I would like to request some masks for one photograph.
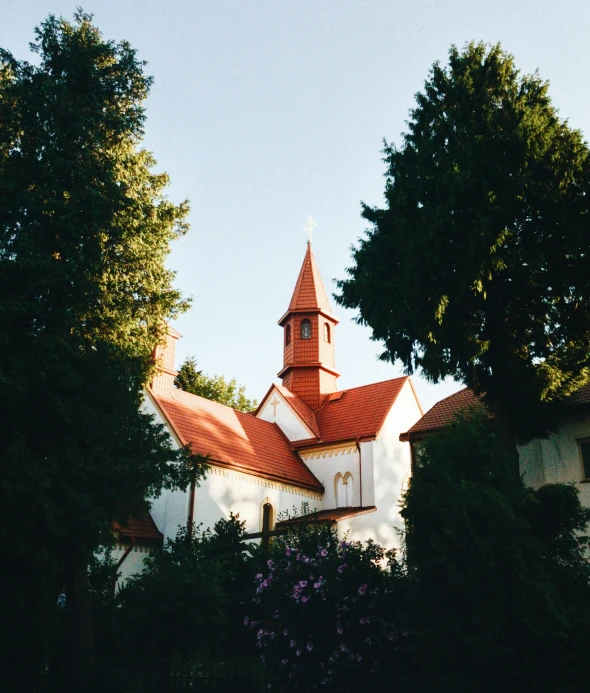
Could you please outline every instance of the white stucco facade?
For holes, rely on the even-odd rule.
[[[556,433],[552,434],[546,439],[537,439],[519,448],[521,474],[526,484],[535,488],[552,483],[572,483],[578,489],[581,503],[590,508],[590,483],[585,478],[580,442],[590,440],[590,413],[572,413],[571,419],[562,425]]]

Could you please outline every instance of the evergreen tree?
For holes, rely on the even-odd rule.
[[[209,376],[197,369],[197,360],[193,357],[188,357],[181,366],[175,381],[177,387],[187,392],[215,401],[243,412],[249,412],[255,410],[258,404],[257,400],[251,400],[246,397],[245,386],[238,385],[235,377],[228,381],[222,376]]]
[[[111,523],[147,509],[147,497],[188,481],[187,454],[176,452],[166,431],[141,410],[143,388],[151,379],[154,366],[149,355],[162,338],[166,321],[188,307],[172,284],[173,274],[164,266],[170,242],[186,232],[187,204],[174,205],[164,197],[167,175],[153,173],[154,157],[140,147],[145,116],[143,106],[151,83],[129,43],[105,41],[89,16],[79,11],[73,23],[51,16],[36,29],[34,64],[16,60],[5,49],[0,52],[0,399],[1,539],[10,552],[10,568],[2,571],[0,596],[4,625],[0,654],[4,686],[12,682],[16,690],[39,690],[59,635],[56,603],[63,605],[65,619],[60,660],[49,667],[60,691],[88,690],[92,674],[92,636],[88,565],[98,546],[112,542]]]
[[[424,443],[416,460],[413,476],[401,510],[406,522],[406,545],[408,572],[411,585],[406,606],[410,631],[406,681],[409,688],[437,693],[519,693],[526,690],[547,693],[585,693],[590,672],[587,650],[590,643],[590,566],[585,555],[590,510],[581,507],[575,487],[555,484],[534,491],[526,487],[506,454],[497,445],[487,420],[474,418],[456,422]]]
[[[374,339],[384,342],[383,360],[400,359],[409,373],[418,368],[434,382],[451,375],[482,395],[495,415],[497,431],[506,449],[516,456],[515,437],[523,442],[550,430],[555,424],[559,401],[587,382],[590,376],[590,257],[588,250],[590,207],[590,154],[581,134],[560,118],[548,95],[548,85],[537,76],[520,75],[512,57],[498,45],[470,44],[464,50],[450,49],[448,67],[435,63],[413,110],[400,148],[386,143],[386,208],[363,206],[363,216],[372,226],[355,250],[349,279],[339,282],[341,305],[359,310],[358,321],[372,327]]]

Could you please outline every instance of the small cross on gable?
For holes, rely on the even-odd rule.
[[[280,403],[281,402],[279,401],[275,394],[274,399],[274,400],[270,402],[270,403],[273,408],[273,418],[277,419],[276,418],[276,408]]]

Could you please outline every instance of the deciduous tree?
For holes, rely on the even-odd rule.
[[[185,391],[220,403],[240,411],[249,412],[255,410],[258,404],[256,400],[251,400],[246,397],[245,386],[240,386],[235,378],[227,381],[224,376],[215,375],[210,376],[197,369],[197,360],[193,357],[188,357],[181,366],[175,381],[176,386]]]

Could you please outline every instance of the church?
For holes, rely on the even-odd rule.
[[[141,570],[142,559],[151,548],[176,535],[179,528],[193,522],[206,528],[233,512],[246,522],[246,531],[251,534],[272,530],[286,513],[300,512],[303,502],[313,520],[329,522],[352,540],[373,540],[387,548],[398,545],[397,529],[402,526],[398,505],[411,473],[411,445],[399,436],[413,427],[423,413],[409,376],[338,391],[335,353],[338,319],[333,313],[309,242],[290,303],[279,324],[283,331],[283,366],[278,374],[282,384],[272,383],[255,412],[245,413],[175,388],[175,345],[180,335],[170,327],[165,343],[157,351],[159,370],[145,396],[145,408],[166,427],[177,446],[189,446],[194,453],[208,457],[208,472],[198,486],[180,491],[165,491],[152,504],[150,517],[129,522],[127,527],[117,527],[118,541],[113,557],[118,561],[122,579]]]

